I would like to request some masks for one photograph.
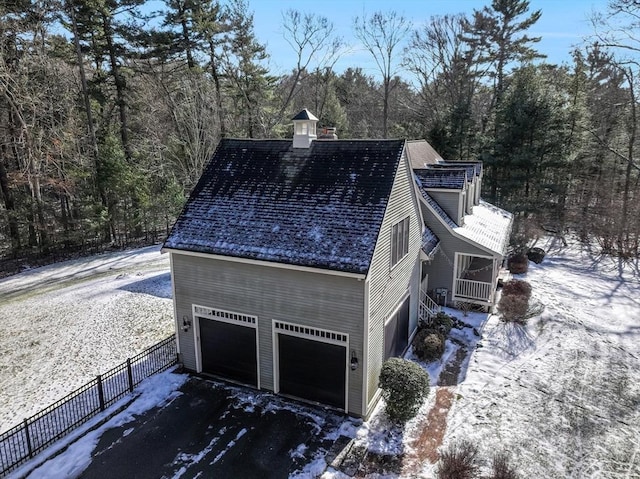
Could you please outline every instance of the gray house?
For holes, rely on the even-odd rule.
[[[438,239],[438,248],[429,258],[423,257],[422,272],[422,295],[427,296],[426,303],[431,297],[439,304],[456,306],[462,303],[475,304],[491,310],[495,304],[495,295],[501,270],[506,254],[513,218],[511,214],[480,199],[482,176],[482,162],[446,162],[438,155],[426,154],[431,147],[424,141],[407,142],[408,155],[411,160],[417,194],[425,224]]]
[[[329,405],[356,416],[368,416],[379,397],[378,378],[384,359],[403,354],[419,322],[435,312],[434,291],[455,286],[480,261],[497,268],[498,252],[490,252],[504,247],[504,238],[488,247],[470,219],[492,209],[479,201],[480,166],[471,163],[452,167],[442,162],[427,143],[398,140],[338,140],[333,131],[324,138],[316,138],[316,118],[305,109],[294,118],[293,140],[258,140],[222,139],[162,248],[170,257],[179,359],[186,369],[304,400]],[[446,300],[469,299],[458,290]]]
[[[187,369],[286,395],[333,406],[356,416],[368,416],[379,396],[378,377],[384,359],[404,352],[417,325],[420,308],[419,283],[424,228],[404,140],[344,140],[315,138],[317,119],[306,110],[294,117],[294,140],[222,140],[176,222],[162,249],[170,254],[171,271],[180,360]]]

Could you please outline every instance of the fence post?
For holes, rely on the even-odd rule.
[[[127,363],[127,370],[129,386],[129,393],[133,392],[133,388],[134,388],[132,371],[131,364],[131,359],[127,357],[126,365]]]
[[[25,435],[28,452],[30,458],[34,457],[33,456],[33,452],[31,440],[29,430],[29,424],[27,419],[25,418],[23,423],[24,425],[23,426],[25,431]]]
[[[100,410],[103,411],[105,410],[105,406],[104,395],[103,386],[101,378],[101,375],[97,375],[97,385]]]

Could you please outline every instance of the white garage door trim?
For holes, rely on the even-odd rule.
[[[349,334],[320,328],[311,327],[273,319],[272,324],[273,364],[274,388],[274,393],[279,393],[280,386],[279,381],[279,345],[278,334],[284,334],[345,347],[345,398],[344,402],[345,406],[344,411],[348,412],[349,363],[350,359],[349,348]]]
[[[258,390],[261,388],[260,365],[259,335],[258,332],[258,317],[256,316],[193,304],[192,311],[194,336],[194,340],[196,347],[196,372],[202,373],[202,351],[200,337],[200,331],[199,318],[218,321],[230,324],[252,328],[256,330],[255,339],[256,337],[257,383]]]

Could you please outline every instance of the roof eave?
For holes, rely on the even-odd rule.
[[[272,261],[260,260],[231,256],[221,255],[195,251],[185,250],[174,248],[162,247],[161,252],[166,252],[185,255],[239,263],[259,265],[261,266],[309,272],[313,273],[346,277],[362,280],[366,278],[367,273],[356,273],[331,269],[297,265]]]

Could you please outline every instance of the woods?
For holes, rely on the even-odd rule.
[[[472,13],[417,19],[414,26],[398,12],[376,12],[353,19],[353,31],[380,68],[375,77],[355,66],[339,73],[333,67],[346,46],[327,17],[290,10],[283,13],[282,32],[291,46],[292,70],[278,75],[269,69],[269,50],[255,34],[252,11],[245,0],[163,0],[13,0],[0,4],[0,258],[12,259],[64,252],[86,252],[162,240],[222,137],[278,138],[291,136],[290,118],[304,106],[314,111],[323,126],[336,126],[340,138],[425,138],[448,160],[483,160],[485,167],[485,199],[516,213],[516,232],[524,241],[541,231],[576,232],[584,239],[596,239],[605,253],[637,258],[640,238],[640,164],[635,156],[638,133],[639,42],[627,32],[637,32],[640,7],[632,0],[613,0],[608,10],[593,17],[594,37],[572,53],[572,60],[561,66],[547,63],[530,31],[542,14],[523,0],[498,0]]]

